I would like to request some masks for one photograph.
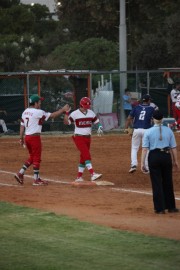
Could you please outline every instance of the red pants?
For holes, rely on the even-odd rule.
[[[76,146],[80,152],[80,162],[81,164],[85,164],[86,159],[87,160],[91,160],[90,147],[91,141],[91,137],[79,136],[72,136],[74,142]]]
[[[176,109],[175,103],[172,103],[172,113],[173,119],[174,117],[177,121],[178,117],[177,112],[176,113],[177,107]]]
[[[28,160],[26,161],[30,164],[33,164],[33,168],[34,167],[38,169],[40,166],[41,158],[42,146],[41,142],[41,138],[40,136],[36,136],[26,135],[25,138],[25,142],[30,155]]]

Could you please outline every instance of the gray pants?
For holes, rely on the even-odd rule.
[[[2,127],[4,133],[7,132],[7,127],[4,120],[2,119],[0,119],[0,124]]]

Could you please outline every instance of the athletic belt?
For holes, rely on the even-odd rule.
[[[33,133],[35,134],[25,135],[28,136],[40,136],[40,133]]]
[[[170,148],[168,147],[164,147],[166,148],[157,148],[150,151],[157,151],[161,152],[170,153]]]
[[[74,134],[74,136],[79,136],[86,137],[90,138],[92,136],[90,135],[84,135],[78,134]]]

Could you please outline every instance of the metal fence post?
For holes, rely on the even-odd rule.
[[[150,91],[150,82],[149,71],[147,71],[147,91],[148,95]]]
[[[27,74],[27,92],[28,104],[28,108],[29,106],[29,74]]]

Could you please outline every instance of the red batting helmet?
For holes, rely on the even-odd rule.
[[[83,97],[80,101],[80,106],[85,109],[90,109],[91,104],[91,100],[87,97]]]

